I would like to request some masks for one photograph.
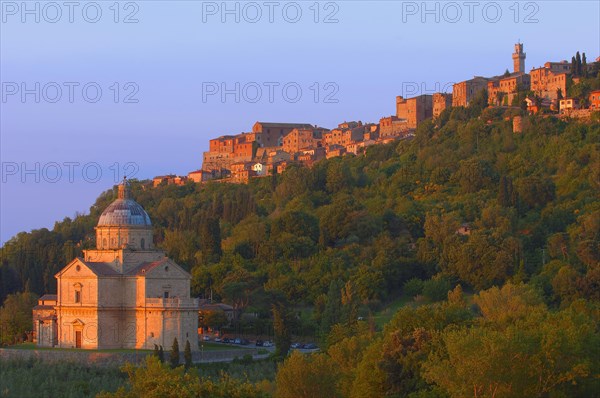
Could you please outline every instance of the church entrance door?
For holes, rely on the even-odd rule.
[[[75,344],[76,348],[81,348],[82,338],[82,332],[80,331],[76,331],[75,334]]]

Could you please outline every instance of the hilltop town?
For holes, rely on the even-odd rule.
[[[596,89],[582,95],[569,97],[568,88],[579,84],[582,78],[597,76],[600,69],[600,57],[588,64],[585,54],[573,56],[571,61],[549,62],[526,73],[525,64],[526,55],[521,42],[514,45],[512,74],[508,69],[503,75],[488,77],[477,76],[453,85],[452,93],[423,94],[410,98],[396,97],[396,114],[383,117],[376,123],[364,123],[360,121],[342,122],[333,130],[306,123],[288,123],[256,122],[251,131],[235,135],[224,135],[210,140],[209,151],[204,152],[202,168],[191,172],[186,176],[168,175],[155,177],[152,185],[169,184],[183,185],[188,181],[199,183],[214,180],[224,182],[247,183],[250,179],[280,174],[292,163],[310,167],[319,160],[349,154],[358,155],[370,146],[413,137],[418,125],[428,119],[437,120],[446,109],[461,107],[468,107],[477,96],[487,95],[487,105],[491,107],[512,107],[524,110],[527,115],[544,114],[557,117],[589,118],[592,112],[600,110],[600,90]],[[513,129],[516,134],[523,131],[523,120],[521,116],[514,116]]]

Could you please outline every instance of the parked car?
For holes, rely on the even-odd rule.
[[[240,343],[238,344],[245,345],[249,345],[249,343],[250,343],[248,339],[240,339]]]
[[[228,338],[223,338],[222,341],[222,343],[231,343],[231,340]]]
[[[256,340],[255,346],[256,345],[257,347],[261,347],[264,346],[264,342],[261,340]]]
[[[273,343],[271,341],[267,340],[268,341],[264,341],[263,344],[264,347],[272,347],[273,345]]]
[[[211,341],[211,337],[209,336],[205,336],[207,335],[203,336],[203,341]]]
[[[216,342],[222,342],[222,339],[219,337],[217,337],[213,340]]]
[[[304,347],[306,349],[316,349],[319,347],[316,344],[312,343],[307,343],[309,344],[305,344]]]
[[[236,338],[233,342],[235,344],[241,344],[241,340],[240,338]]]
[[[292,349],[297,349],[301,348],[301,343],[292,343],[291,346]]]

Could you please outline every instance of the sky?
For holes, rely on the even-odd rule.
[[[182,175],[200,168],[210,137],[250,131],[256,121],[309,123],[331,128],[344,121],[377,122],[381,117],[394,114],[396,95],[410,96],[451,90],[451,84],[474,77],[498,75],[511,68],[515,42],[522,42],[526,53],[526,71],[550,61],[570,60],[577,50],[586,53],[589,62],[600,56],[600,2],[596,1],[342,1],[113,1],[0,1],[0,157],[1,163],[0,200],[0,244],[19,232],[52,227],[56,221],[87,212],[98,196],[125,176],[142,179],[170,173]]]

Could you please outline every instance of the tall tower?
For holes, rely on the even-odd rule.
[[[515,51],[512,55],[514,67],[514,73],[524,73],[525,71],[525,61],[526,55],[523,51],[523,45],[522,43],[518,43],[516,44],[515,45]]]

